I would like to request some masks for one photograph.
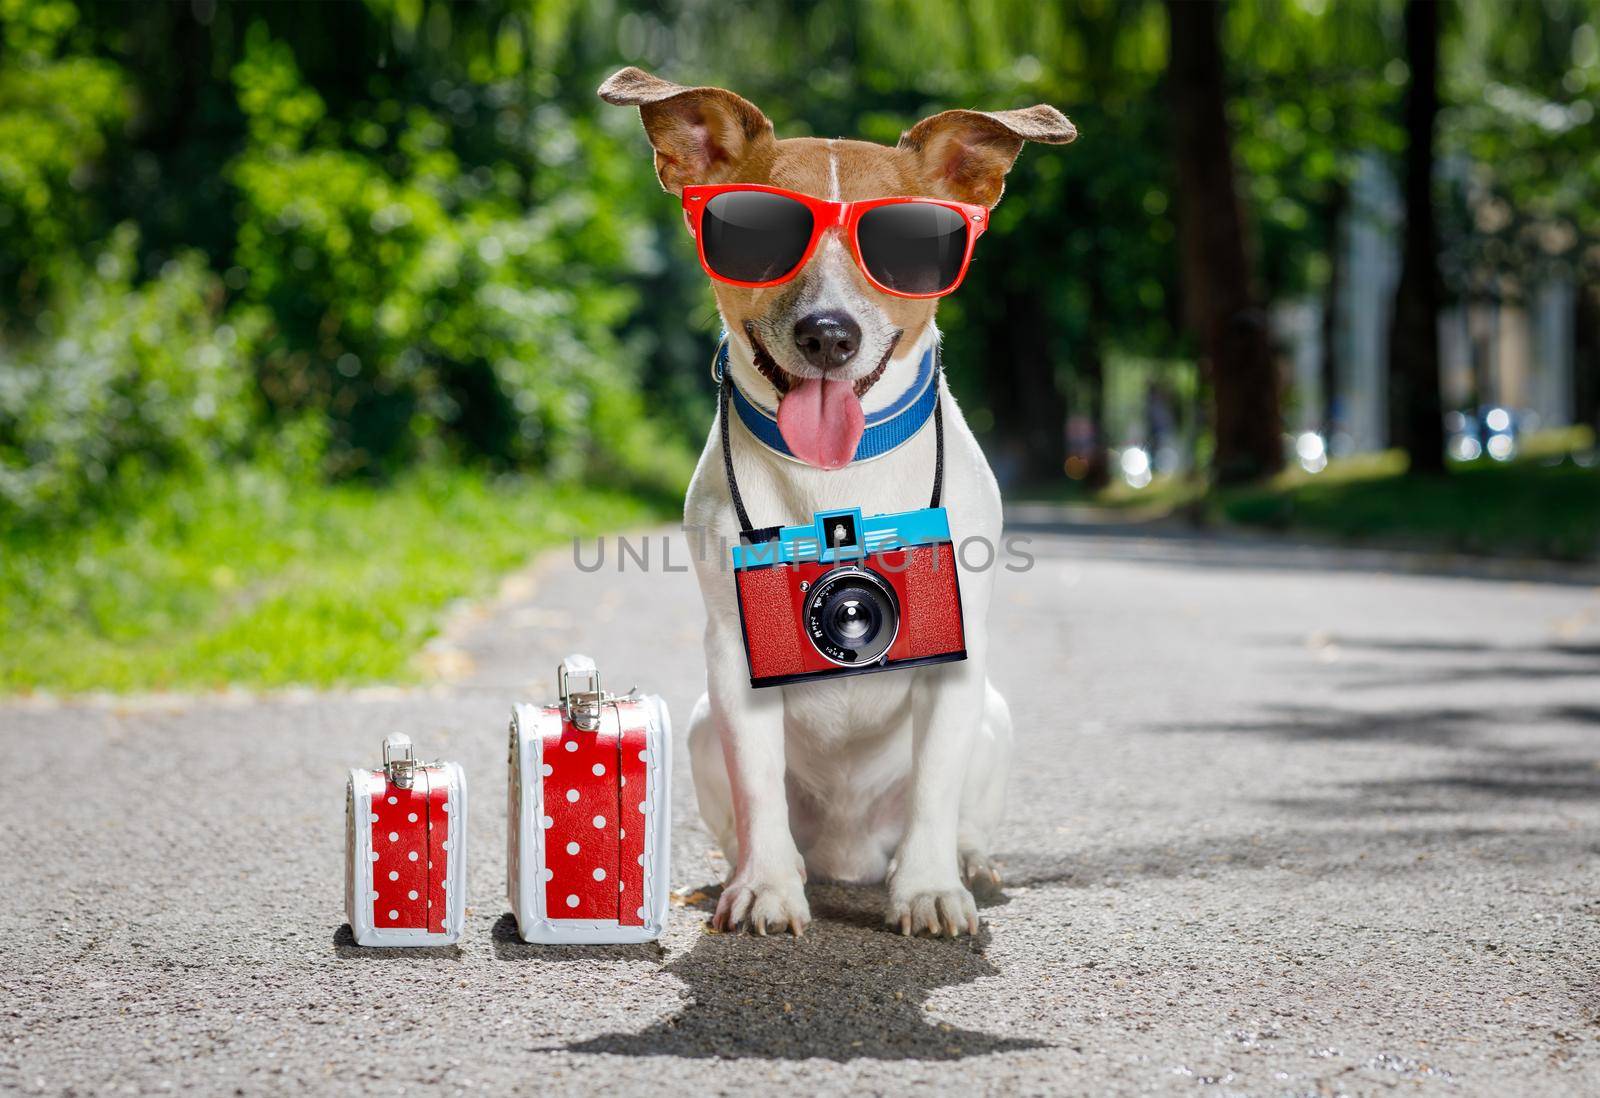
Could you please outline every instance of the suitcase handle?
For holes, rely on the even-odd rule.
[[[589,689],[580,692],[597,696],[602,694],[600,674],[592,658],[576,654],[568,657],[562,661],[558,670],[558,695],[564,709],[568,708],[570,700],[577,691],[572,690],[572,684],[577,681],[586,680]]]
[[[558,670],[558,694],[564,718],[582,731],[594,731],[599,727],[601,711],[606,704],[614,704],[614,697],[605,693],[602,687],[600,674],[592,658],[577,653],[563,660]],[[587,689],[575,689],[585,685]]]
[[[416,760],[413,744],[409,736],[398,733],[386,737],[383,742],[383,768],[388,779],[395,785],[401,788],[410,789],[413,783],[415,771],[421,767]]]

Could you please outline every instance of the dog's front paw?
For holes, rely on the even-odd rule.
[[[901,888],[897,882],[891,889],[885,920],[890,926],[897,926],[903,935],[924,934],[957,936],[962,933],[977,935],[979,928],[976,908],[971,891],[957,882],[934,888]]]
[[[745,881],[737,875],[725,886],[712,921],[714,929],[725,931],[748,929],[759,935],[766,935],[769,929],[780,932],[787,929],[797,937],[802,935],[810,920],[809,908],[798,873],[790,879],[774,881]]]
[[[987,893],[998,892],[1002,885],[1001,875],[988,855],[976,849],[963,849],[960,854],[961,873],[963,882],[976,893]]]

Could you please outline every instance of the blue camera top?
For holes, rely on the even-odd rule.
[[[858,508],[817,512],[809,524],[771,528],[755,532],[755,540],[731,548],[734,570],[788,564],[856,559],[888,550],[950,541],[947,509],[938,507],[891,514],[864,516]]]

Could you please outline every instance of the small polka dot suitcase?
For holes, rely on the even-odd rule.
[[[667,915],[670,874],[670,724],[666,706],[659,697],[632,692],[620,696],[604,693],[593,660],[577,655],[564,660],[558,673],[558,702],[550,705],[517,704],[510,721],[508,840],[508,892],[521,939],[537,943],[630,943],[655,939],[662,933]]]
[[[384,740],[381,769],[351,769],[347,785],[346,871],[346,914],[357,944],[364,946],[440,946],[456,944],[462,932],[465,904],[467,789],[462,767],[454,763],[417,762],[410,738],[393,734]]]

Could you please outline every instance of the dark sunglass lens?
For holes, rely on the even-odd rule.
[[[872,208],[861,217],[856,234],[863,262],[875,279],[885,287],[902,293],[929,294],[949,289],[959,276],[966,251],[968,226],[964,215],[948,207],[927,203],[899,203]]]
[[[701,241],[706,262],[712,271],[721,277],[744,282],[763,282],[778,279],[792,272],[798,265],[812,236],[813,220],[810,209],[794,199],[764,192],[732,191],[718,194],[708,201],[701,222]]]

